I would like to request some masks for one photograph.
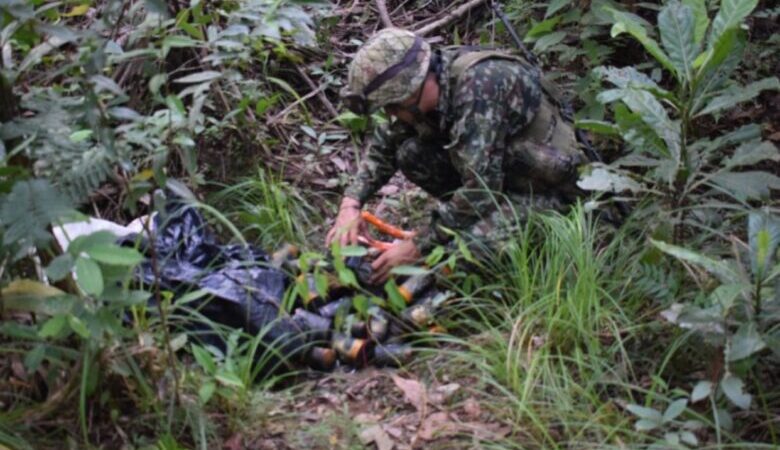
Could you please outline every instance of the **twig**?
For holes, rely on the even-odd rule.
[[[288,114],[297,106],[302,103],[310,99],[323,91],[327,87],[327,83],[322,85],[289,105],[280,112],[266,122],[268,126],[274,125],[284,118]]]
[[[395,27],[391,20],[388,12],[385,0],[376,0],[375,2],[378,10],[380,18],[385,27]]]
[[[300,67],[296,66],[297,71],[307,84],[312,90],[317,91],[317,95],[320,100],[332,116],[334,118],[338,117],[339,113],[324,93],[323,90],[325,89],[318,89],[317,85],[311,79]]]
[[[445,26],[462,17],[468,12],[475,7],[485,3],[485,0],[470,0],[462,5],[446,16],[415,31],[416,34],[423,36],[441,27]]]

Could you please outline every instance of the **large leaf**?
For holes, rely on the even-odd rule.
[[[770,173],[761,171],[748,171],[746,172],[722,172],[715,175],[710,179],[710,183],[725,191],[740,201],[753,200],[759,200],[769,198],[772,190],[780,190],[780,177]]]
[[[737,105],[744,102],[751,100],[759,95],[762,91],[769,90],[780,90],[780,80],[776,77],[771,77],[757,81],[746,86],[736,87],[728,90],[714,98],[700,111],[696,113],[695,117],[714,113]]]
[[[626,191],[637,192],[641,190],[641,185],[625,175],[619,174],[602,167],[597,167],[588,173],[583,175],[577,182],[578,187],[584,190],[602,192],[610,192],[617,193]]]
[[[697,84],[694,94],[694,101],[691,111],[695,112],[700,110],[708,101],[713,93],[723,88],[731,75],[742,61],[742,57],[746,43],[745,33],[736,29],[727,32],[720,38],[714,47],[701,54],[694,64],[699,70],[696,76]]]
[[[629,33],[633,37],[640,42],[651,55],[664,67],[669,71],[674,72],[675,68],[668,56],[663,51],[657,42],[647,34],[647,31],[637,19],[633,15],[610,8],[606,8],[612,15],[615,22],[611,30],[611,36],[614,38],[625,32]]]
[[[668,91],[662,88],[648,76],[631,66],[621,67],[601,66],[593,69],[593,73],[605,79],[620,88],[640,88],[653,93],[656,97],[663,98],[671,102],[675,102],[674,95]]]
[[[730,340],[726,348],[725,354],[727,362],[734,362],[748,357],[755,353],[764,349],[766,344],[759,333],[755,323],[750,322],[742,324],[737,332]]]
[[[752,273],[757,277],[764,277],[767,268],[772,267],[777,249],[780,244],[780,218],[761,212],[751,212],[748,218],[748,237],[750,249],[751,265]]]
[[[77,283],[85,293],[94,296],[98,296],[103,292],[104,286],[102,271],[96,262],[87,258],[80,257],[76,259],[75,268]]]
[[[695,27],[694,34],[696,43],[698,44],[702,43],[708,27],[709,27],[710,20],[708,16],[707,6],[705,0],[682,0],[682,3],[690,7],[694,15]]]
[[[639,89],[627,88],[625,89],[615,89],[602,92],[597,98],[601,103],[607,103],[619,100],[626,104],[632,112],[638,114],[645,123],[650,126],[666,145],[670,155],[675,161],[679,162],[681,153],[681,139],[679,128],[671,119],[661,103],[649,92]]]
[[[694,15],[690,7],[675,1],[668,4],[661,11],[658,17],[658,24],[660,31],[661,41],[668,54],[670,60],[675,68],[674,72],[681,83],[690,83],[693,78],[693,63],[699,52],[699,46],[696,42],[695,36]]]
[[[744,20],[758,4],[758,0],[722,0],[720,8],[713,22],[710,37],[710,43],[711,45],[719,39],[726,32],[740,26]]]
[[[49,181],[41,179],[22,181],[15,184],[10,194],[3,199],[0,211],[0,220],[6,228],[3,240],[5,245],[23,241],[29,244],[38,245],[47,243],[51,236],[47,229],[50,224],[73,211],[69,200],[51,185]]]
[[[744,382],[739,378],[731,374],[727,374],[721,382],[721,388],[728,399],[735,405],[745,410],[750,407],[751,399],[751,395],[744,392]]]
[[[738,283],[740,279],[739,273],[732,267],[722,260],[715,260],[703,254],[664,242],[651,239],[651,243],[663,252],[683,261],[697,265],[714,275],[723,283]]]
[[[762,142],[756,141],[744,143],[737,148],[732,156],[724,161],[724,167],[729,168],[754,165],[767,160],[774,161],[780,160],[780,152],[776,146],[772,143],[767,141]]]

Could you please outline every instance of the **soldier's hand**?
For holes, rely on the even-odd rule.
[[[333,226],[326,236],[326,246],[329,246],[336,239],[342,246],[347,245],[354,245],[358,243],[358,237],[365,232],[365,224],[361,216],[361,212],[359,204],[356,200],[345,197],[340,207],[339,213]]]
[[[372,263],[372,269],[371,284],[379,284],[383,283],[389,278],[390,272],[393,268],[401,265],[414,263],[422,256],[413,240],[402,240],[396,242],[388,249],[379,255]]]

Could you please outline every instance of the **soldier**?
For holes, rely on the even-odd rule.
[[[383,282],[393,267],[413,262],[437,245],[444,244],[452,237],[447,229],[493,243],[505,238],[511,230],[498,225],[499,217],[509,211],[522,216],[531,208],[561,210],[578,192],[576,187],[577,169],[586,159],[577,144],[573,126],[561,112],[555,87],[543,80],[539,69],[512,52],[465,47],[447,47],[435,50],[419,36],[403,29],[387,28],[372,36],[358,51],[349,68],[347,85],[342,95],[345,105],[356,114],[370,114],[382,107],[391,120],[376,130],[355,180],[345,191],[334,226],[326,236],[326,245],[337,239],[342,245],[355,243],[365,228],[360,216],[361,206],[400,169],[408,179],[439,200],[426,227],[418,231],[414,240],[397,242],[373,261],[373,282]]]

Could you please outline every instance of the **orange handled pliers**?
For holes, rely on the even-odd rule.
[[[406,240],[412,239],[416,233],[411,231],[406,231],[389,224],[383,221],[371,213],[364,210],[361,214],[362,219],[374,227],[380,233],[397,239]],[[369,247],[382,251],[389,249],[392,245],[392,243],[375,239],[367,236],[359,236],[359,242]]]

